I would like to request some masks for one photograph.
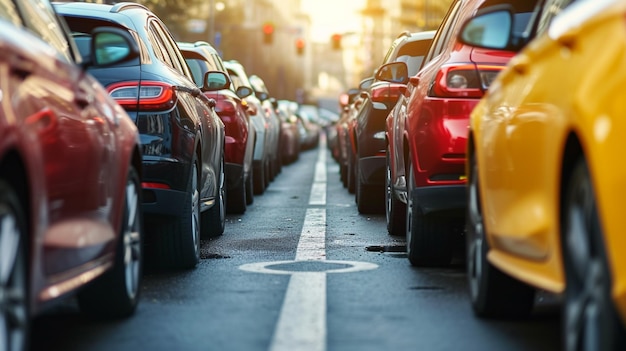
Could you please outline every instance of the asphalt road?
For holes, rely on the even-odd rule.
[[[119,321],[95,321],[82,316],[71,300],[34,320],[31,338],[32,350],[116,350],[248,350],[252,351],[315,350],[482,350],[559,350],[559,305],[554,297],[540,293],[535,312],[525,320],[481,320],[473,316],[467,295],[466,278],[460,253],[457,265],[440,268],[413,268],[404,254],[404,238],[390,237],[386,231],[384,215],[358,215],[353,196],[341,186],[337,165],[322,144],[321,148],[304,152],[296,163],[285,166],[263,195],[257,196],[244,215],[230,216],[223,236],[202,242],[202,260],[195,270],[183,271],[146,270],[141,302],[134,317]]]

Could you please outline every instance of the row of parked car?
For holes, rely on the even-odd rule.
[[[533,309],[537,289],[563,296],[563,348],[567,350],[626,350],[626,265],[624,223],[621,205],[626,171],[619,159],[624,141],[626,105],[620,93],[626,81],[626,1],[620,0],[455,0],[436,32],[405,33],[396,39],[375,75],[342,96],[344,109],[330,150],[340,166],[341,180],[354,196],[360,213],[385,211],[389,234],[406,236],[408,259],[413,266],[449,265],[455,240],[465,240],[469,296],[476,315],[483,317],[527,316]],[[423,42],[426,48],[418,49],[417,42]]]
[[[221,235],[225,231],[226,213],[241,213],[263,192],[285,164],[297,161],[300,151],[316,146],[321,128],[319,115],[310,115],[310,107],[271,96],[260,76],[248,76],[243,66],[235,61],[224,61],[210,44],[176,42],[162,21],[143,5],[127,2],[110,5],[90,3],[51,3],[46,0],[0,0],[0,350],[27,350],[30,318],[66,297],[76,295],[82,311],[105,318],[130,316],[138,304],[144,259],[159,267],[194,268],[200,259],[200,237]]]

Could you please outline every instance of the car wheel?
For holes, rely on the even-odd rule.
[[[201,228],[203,237],[214,237],[222,235],[225,229],[227,203],[226,202],[227,197],[224,170],[225,165],[222,157],[221,165],[220,168],[221,168],[218,180],[218,190],[214,205],[208,210],[201,214]]]
[[[200,247],[200,224],[198,178],[198,166],[196,157],[194,157],[190,165],[189,176],[186,189],[186,196],[182,205],[182,214],[178,217],[155,226],[154,230],[156,238],[155,243],[157,264],[175,268],[194,268],[199,261]]]
[[[254,203],[254,193],[253,174],[253,170],[251,166],[248,174],[246,178],[245,176],[246,192],[246,205],[250,205]]]
[[[504,274],[487,260],[488,242],[485,236],[479,185],[477,162],[474,156],[470,160],[471,164],[468,188],[467,228],[466,243],[466,265],[471,303],[475,314],[481,317],[522,316],[529,314],[533,306],[535,290],[529,286]]]
[[[271,173],[271,162],[269,158],[264,162],[264,172],[265,188],[267,188],[272,180],[273,180]]]
[[[347,187],[347,167],[345,164],[341,163],[340,164],[340,179],[343,186],[343,187]]]
[[[254,195],[260,195],[264,193],[266,186],[265,176],[264,163],[262,162],[254,163],[253,170],[253,179],[254,191]]]
[[[381,186],[369,185],[363,184],[359,164],[359,160],[357,157],[356,164],[356,195],[355,197],[359,213],[364,214],[371,214],[382,213],[384,210],[384,188]]]
[[[227,211],[229,213],[237,214],[241,214],[245,213],[247,206],[247,202],[246,187],[245,178],[242,178],[238,183],[237,187],[229,190],[228,192]]]
[[[387,151],[386,181],[385,188],[385,204],[386,202],[385,210],[388,234],[395,236],[405,235],[406,227],[406,204],[396,198],[393,192],[393,183],[391,177],[391,166],[389,157],[390,153],[388,148]]]
[[[93,315],[104,317],[126,317],[131,315],[135,310],[139,300],[141,279],[143,270],[143,232],[141,202],[141,185],[139,177],[135,169],[131,165],[126,182],[125,190],[124,209],[120,235],[117,242],[114,265],[112,269],[79,292],[78,301],[81,311]]]
[[[356,180],[355,173],[356,173],[355,166],[355,161],[351,151],[349,150],[348,154],[347,175],[347,187],[348,191],[351,195],[355,193],[355,184]]]
[[[15,190],[5,182],[0,179],[0,291],[5,293],[0,295],[0,348],[4,350],[27,350],[28,346],[30,323],[28,307],[27,256],[26,248],[27,232],[24,214]]]
[[[564,346],[566,351],[583,350],[626,350],[626,344],[623,330],[612,301],[611,290],[611,275],[607,261],[603,236],[593,189],[588,168],[584,160],[579,160],[572,174],[567,191],[564,212],[563,227],[563,255],[566,280],[563,327]]]
[[[452,247],[451,242],[454,223],[447,218],[431,214],[423,214],[418,205],[416,197],[414,193],[415,185],[413,166],[409,158],[407,165],[408,170],[407,189],[406,224],[406,236],[407,256],[412,266],[440,266],[450,264],[452,257]]]

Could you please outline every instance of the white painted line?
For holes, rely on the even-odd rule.
[[[275,332],[270,347],[270,351],[291,351],[295,350],[308,351],[326,351],[326,273],[295,273],[291,276]],[[304,222],[296,252],[295,260],[325,260],[326,208],[309,208],[306,213]],[[325,139],[321,139],[318,149],[319,154],[315,172],[315,181],[312,186],[309,204],[326,205],[326,192]],[[319,175],[323,170],[324,176]]]
[[[351,273],[375,269],[379,266],[373,263],[357,261],[329,260],[323,260],[322,262],[330,264],[328,270],[316,272],[312,273],[323,273],[327,274],[344,273]],[[298,261],[284,260],[286,261],[261,262],[245,264],[240,266],[239,269],[250,272],[268,274],[289,275],[299,273],[303,273],[303,271],[290,270],[286,269],[277,269],[271,268],[272,266],[293,264]],[[343,266],[347,265],[348,267],[333,268],[333,264],[341,265]]]
[[[319,148],[318,159],[316,163],[315,171],[314,182],[312,186],[310,194],[309,205],[326,205],[326,189],[327,177],[326,158],[326,154],[325,139],[321,139]]]
[[[307,260],[324,260],[326,256],[325,250],[326,208],[309,208],[306,213],[304,222],[296,252],[295,261]]]
[[[308,272],[306,273],[294,273],[291,277],[270,349],[270,351],[326,351],[326,273]]]

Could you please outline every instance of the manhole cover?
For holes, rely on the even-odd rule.
[[[295,262],[270,265],[266,266],[267,269],[282,271],[301,272],[325,272],[331,270],[335,270],[348,268],[353,266],[349,264],[337,263],[328,263],[321,261],[295,261]]]

